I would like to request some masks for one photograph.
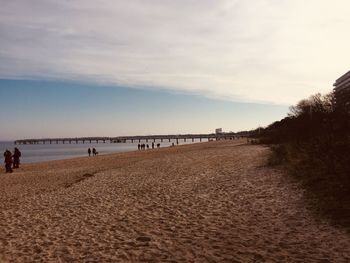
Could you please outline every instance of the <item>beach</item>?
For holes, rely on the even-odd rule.
[[[260,145],[250,145],[243,139],[202,143],[150,150],[78,158],[23,165],[12,174],[5,174],[3,168],[0,173],[0,262],[350,262],[350,234],[344,229],[316,216],[304,196],[304,191],[296,181],[279,168],[266,167],[266,159],[270,149]]]

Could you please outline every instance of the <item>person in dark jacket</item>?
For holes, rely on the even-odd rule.
[[[91,150],[92,149],[88,148],[88,155],[91,156]]]
[[[13,172],[12,167],[11,169],[12,163],[12,153],[8,150],[7,149],[4,153],[4,156],[5,160],[4,160],[6,172],[6,173],[10,172],[9,173]]]
[[[94,157],[95,156],[98,154],[98,153],[94,147],[92,151]]]
[[[19,168],[21,154],[20,150],[16,147],[14,148],[13,161],[13,168]]]

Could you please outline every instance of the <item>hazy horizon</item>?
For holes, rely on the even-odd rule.
[[[237,131],[255,128],[259,125],[265,125],[285,115],[289,107],[285,105],[271,105],[242,103],[211,99],[200,96],[152,90],[133,89],[91,85],[77,83],[19,80],[0,80],[0,103],[2,111],[7,113],[0,116],[2,125],[0,132],[0,140],[8,140],[28,138],[67,137],[136,135],[163,134],[208,133],[214,132],[215,128],[221,128],[225,131]]]

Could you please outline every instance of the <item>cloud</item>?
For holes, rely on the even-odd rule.
[[[96,1],[90,0],[63,1],[45,0],[3,0],[0,12],[0,78],[60,79],[99,82],[138,88],[143,87],[193,93],[209,97],[243,101],[289,104],[316,92],[329,91],[334,80],[349,69],[350,53],[346,51],[350,43],[348,28],[350,21],[347,11],[350,7],[348,0],[319,1],[283,0],[260,0],[254,1],[232,0],[181,0],[177,1],[163,0]]]

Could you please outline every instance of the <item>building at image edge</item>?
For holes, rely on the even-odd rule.
[[[348,71],[348,72],[337,79],[333,86],[335,87],[334,90],[336,106],[338,108],[342,108],[349,112],[350,112],[350,71]]]

